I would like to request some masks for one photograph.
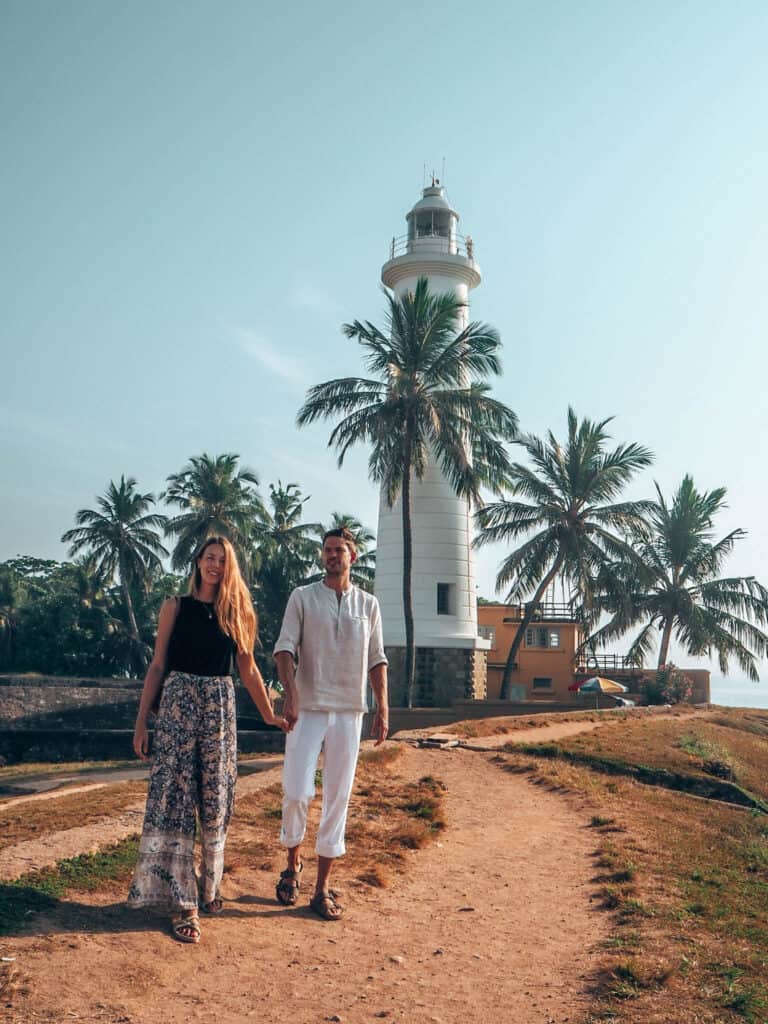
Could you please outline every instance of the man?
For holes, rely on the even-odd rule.
[[[322,580],[291,592],[274,654],[278,675],[285,692],[284,716],[292,727],[286,739],[284,767],[281,842],[288,850],[288,864],[277,886],[277,899],[285,905],[295,905],[300,887],[301,853],[309,805],[315,793],[314,779],[321,746],[324,752],[322,814],[317,836],[318,869],[315,890],[309,906],[324,920],[338,920],[343,910],[328,886],[333,861],[345,852],[344,836],[348,806],[354,781],[363,715],[366,710],[366,680],[370,681],[377,707],[372,732],[377,747],[388,733],[387,660],[384,652],[378,600],[351,583],[350,570],[357,557],[354,537],[346,527],[328,531],[323,538],[322,558],[325,574]]]

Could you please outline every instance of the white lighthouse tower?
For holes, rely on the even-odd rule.
[[[416,661],[415,704],[443,706],[458,698],[480,698],[485,696],[487,641],[478,638],[470,503],[455,494],[436,462],[432,461],[421,480],[412,480],[413,573],[412,582]],[[407,236],[392,241],[390,259],[382,266],[381,281],[399,297],[415,290],[418,278],[426,277],[433,293],[453,293],[463,304],[459,331],[469,322],[468,293],[480,283],[481,273],[475,260],[472,241],[457,234],[459,215],[451,208],[441,184],[435,178],[407,215]],[[393,704],[402,693],[405,639],[402,594],[403,550],[400,499],[390,509],[383,491],[380,499],[376,561],[375,591],[381,605],[385,645],[389,657]]]

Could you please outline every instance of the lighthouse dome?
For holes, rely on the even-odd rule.
[[[459,219],[458,213],[452,209],[444,193],[444,187],[437,182],[423,190],[422,198],[416,202],[407,216],[408,220],[420,212],[425,211],[445,211],[457,220]]]

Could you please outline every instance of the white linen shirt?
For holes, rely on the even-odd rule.
[[[337,592],[320,581],[293,590],[289,598],[274,654],[287,651],[299,659],[295,678],[300,711],[367,711],[367,676],[372,667],[388,662],[384,652],[380,610],[376,597],[352,585],[337,598]]]

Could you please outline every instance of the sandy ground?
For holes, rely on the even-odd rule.
[[[324,923],[309,913],[305,903],[311,870],[297,908],[281,908],[273,899],[274,875],[243,864],[225,878],[226,911],[218,918],[204,918],[202,944],[183,947],[167,935],[163,918],[124,910],[121,893],[63,902],[52,914],[35,916],[25,936],[1,941],[2,956],[15,956],[19,992],[4,1019],[11,1024],[78,1021],[111,1024],[181,1024],[185,1022],[300,1024],[328,1021],[357,1024],[379,1020],[455,1024],[510,1022],[517,1024],[577,1024],[588,1008],[590,978],[611,920],[592,903],[594,842],[587,811],[575,799],[545,791],[520,776],[503,772],[486,752],[407,748],[402,771],[412,778],[430,774],[445,782],[448,827],[437,843],[413,855],[407,876],[386,889],[372,889],[345,877],[342,859],[335,880],[347,910],[341,923]],[[252,791],[277,780],[278,768],[241,780],[241,792]],[[47,842],[63,857],[59,838]],[[120,821],[119,829],[135,830],[135,823]]]

